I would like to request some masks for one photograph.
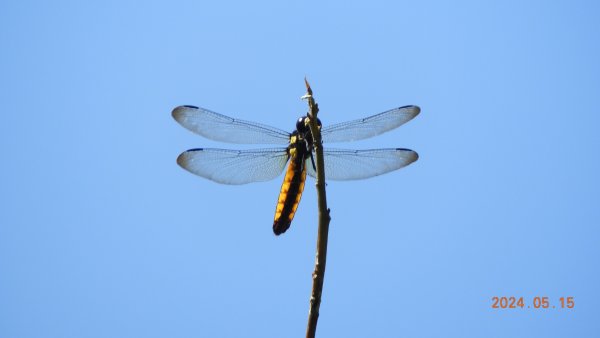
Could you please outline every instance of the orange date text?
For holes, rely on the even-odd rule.
[[[551,303],[549,297],[543,296],[536,296],[529,300],[528,300],[523,297],[495,297],[497,296],[491,298],[492,302],[491,307],[494,309],[523,309],[527,308],[540,309],[571,309],[575,307],[574,297],[560,297],[557,302]]]

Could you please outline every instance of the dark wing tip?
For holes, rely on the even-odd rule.
[[[185,168],[186,164],[188,160],[186,153],[188,152],[183,152],[177,157],[176,161],[179,166],[183,168]]]
[[[194,148],[186,151],[180,154],[177,158],[177,164],[183,168],[187,170],[188,164],[190,160],[190,157],[191,153],[205,150],[202,148]]]
[[[414,158],[412,162],[416,162],[419,158],[419,157],[418,153],[413,151],[414,156],[413,154],[413,156]]]
[[[421,112],[421,108],[419,106],[413,105],[415,106],[411,106],[413,107],[415,116],[419,114]]]
[[[199,109],[198,107],[190,105],[182,105],[177,107],[172,110],[172,116],[175,120],[180,121],[180,120],[183,116],[185,112],[189,111],[191,109],[195,109],[193,110]]]
[[[409,164],[415,162],[419,159],[419,157],[418,153],[410,149],[404,148],[396,148],[397,151],[402,152],[407,154],[406,158],[410,161],[406,164]]]
[[[400,107],[397,109],[401,109],[410,111],[412,114],[413,118],[419,114],[421,110],[421,109],[419,106],[415,105],[408,105]]]

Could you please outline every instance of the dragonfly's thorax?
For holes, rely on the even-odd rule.
[[[288,147],[289,154],[292,156],[299,154],[305,154],[309,153],[312,149],[312,143],[308,142],[306,135],[302,135],[295,131],[290,135],[290,143]],[[312,140],[312,137],[309,138]]]

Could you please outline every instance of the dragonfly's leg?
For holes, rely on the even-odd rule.
[[[315,172],[317,171],[313,155],[313,152],[310,152],[310,156],[312,165]]]

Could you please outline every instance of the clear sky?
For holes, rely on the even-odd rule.
[[[307,1],[297,2],[175,1],[161,2],[96,1],[3,1],[0,5],[0,296],[0,337],[303,337],[305,330],[314,261],[317,213],[314,181],[309,181],[292,228],[279,238],[271,233],[272,220],[281,179],[241,186],[225,186],[194,176],[178,167],[175,160],[180,152],[195,147],[249,148],[209,141],[182,128],[171,118],[171,110],[182,103],[200,106],[228,115],[292,130],[296,119],[306,112],[303,78],[311,80],[324,125],[372,115],[402,105],[415,104],[423,108],[420,116],[397,130],[367,141],[334,145],[347,148],[402,147],[417,150],[421,159],[400,171],[363,181],[328,183],[328,198],[332,216],[327,273],[317,334],[321,337],[588,337],[599,336],[600,152],[600,7],[593,1],[412,1]],[[524,297],[526,309],[492,309],[492,297]],[[547,296],[553,309],[533,309],[533,298]],[[559,297],[574,297],[574,309],[561,309]]]

